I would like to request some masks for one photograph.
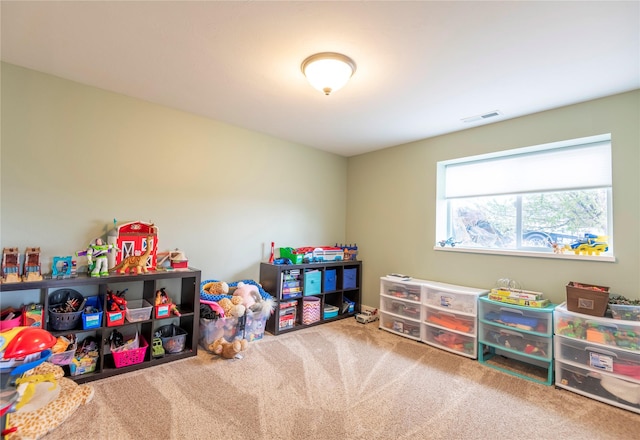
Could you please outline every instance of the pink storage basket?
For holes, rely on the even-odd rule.
[[[145,357],[148,346],[148,344],[142,335],[139,335],[139,348],[135,349],[127,350],[119,352],[112,352],[113,357],[116,368],[120,368],[141,363],[143,362]]]

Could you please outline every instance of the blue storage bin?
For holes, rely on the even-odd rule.
[[[83,310],[82,317],[83,329],[89,329],[98,328],[102,326],[102,315],[103,315],[101,298],[97,296],[88,297],[85,305],[85,311],[89,307],[93,307],[99,311],[92,313],[85,313]]]
[[[357,268],[345,268],[343,271],[343,289],[353,289],[357,287]]]
[[[326,292],[335,291],[337,286],[336,279],[337,279],[336,274],[336,270],[334,269],[327,269],[324,273],[324,290],[322,291]]]

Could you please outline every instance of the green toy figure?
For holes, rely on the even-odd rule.
[[[90,244],[86,252],[89,268],[91,268],[90,273],[91,277],[109,276],[107,254],[113,250],[117,251],[117,248],[111,244],[105,244],[101,238],[97,238],[94,244]]]

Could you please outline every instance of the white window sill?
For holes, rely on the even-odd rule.
[[[482,254],[511,256],[516,257],[528,257],[554,259],[590,261],[605,262],[615,262],[615,256],[610,254],[590,255],[577,255],[573,252],[565,251],[567,252],[561,254],[551,253],[513,250],[499,249],[467,248],[469,247],[448,247],[450,246],[442,247],[437,245],[432,248],[437,251],[446,252],[456,252]]]

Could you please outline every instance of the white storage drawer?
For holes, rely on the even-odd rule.
[[[381,303],[380,305],[382,310],[391,313],[406,317],[407,318],[420,321],[420,303],[383,296],[380,297]]]
[[[415,321],[399,318],[389,314],[384,311],[381,311],[380,321],[380,326],[385,329],[414,339],[420,339],[420,323]]]
[[[385,295],[396,298],[419,302],[421,301],[421,289],[419,285],[414,285],[407,283],[399,283],[383,280],[381,282],[381,295]]]
[[[470,357],[477,358],[477,346],[476,339],[473,337],[460,334],[455,332],[429,326],[426,326],[425,337],[425,341],[430,344],[443,349]]]
[[[594,399],[640,413],[640,383],[629,380],[604,372],[596,372],[592,370],[575,366],[556,360],[556,386],[567,389]]]
[[[636,380],[640,380],[640,352],[636,353],[583,341],[557,336],[556,340],[555,355],[558,360],[578,364],[601,371],[604,371],[628,377]]]
[[[552,346],[552,338],[523,333],[483,323],[481,326],[481,342],[488,344],[518,353],[522,353],[542,360],[551,361],[553,353]]]
[[[525,330],[538,333],[548,336],[553,335],[553,314],[550,312],[544,312],[533,310],[530,308],[513,305],[507,306],[490,302],[483,299],[479,305],[479,318],[486,321],[489,321],[519,330]]]
[[[477,311],[477,304],[478,296],[474,294],[473,295],[468,293],[463,290],[459,290],[444,288],[440,288],[429,285],[425,287],[426,293],[425,304],[471,314],[476,315]]]
[[[475,337],[476,333],[476,319],[475,317],[432,308],[426,306],[426,316],[425,320],[428,325],[436,326],[456,331],[461,333],[468,334]]]
[[[598,317],[567,311],[565,302],[555,308],[554,315],[554,320],[555,334],[572,338],[623,349],[640,352],[640,321],[627,321],[602,317]]]

